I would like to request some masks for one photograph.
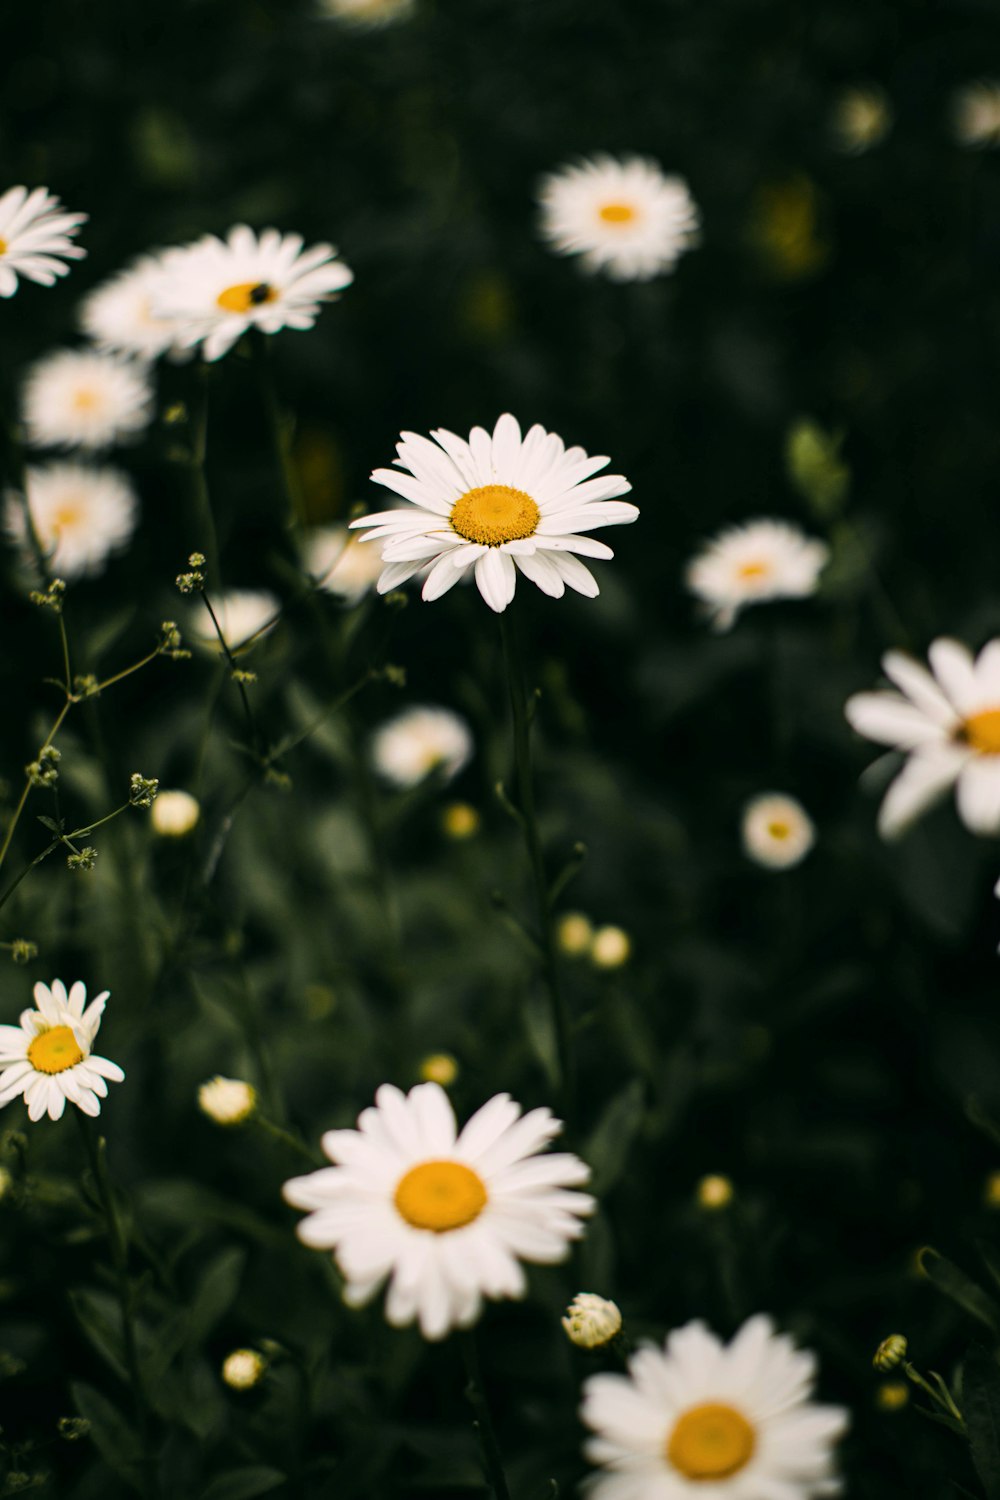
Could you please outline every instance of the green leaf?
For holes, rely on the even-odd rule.
[[[121,1380],[128,1382],[128,1375],[124,1352],[120,1309],[116,1298],[106,1293],[95,1291],[70,1291],[69,1296],[70,1302],[81,1328],[93,1347]]]
[[[263,1466],[251,1466],[232,1470],[214,1479],[202,1493],[200,1500],[250,1500],[254,1497],[270,1492],[286,1482],[286,1476],[278,1470]]]
[[[966,1358],[963,1368],[963,1405],[974,1465],[985,1490],[986,1500],[1000,1500],[1000,1367],[992,1356],[979,1349],[972,1349]]]
[[[606,1192],[617,1180],[624,1168],[634,1139],[644,1118],[645,1110],[645,1090],[642,1080],[633,1079],[608,1103],[581,1153],[591,1167],[593,1175],[591,1190],[599,1196]]]
[[[78,1413],[91,1424],[90,1436],[105,1462],[131,1486],[141,1493],[143,1486],[140,1470],[142,1454],[138,1440],[132,1428],[115,1405],[96,1389],[84,1383],[74,1382],[69,1388]]]
[[[238,1247],[223,1250],[208,1264],[189,1307],[188,1320],[189,1335],[192,1343],[199,1346],[214,1326],[226,1313],[236,1297],[246,1261],[246,1250]]]
[[[968,1313],[982,1322],[995,1332],[1000,1332],[1000,1305],[961,1269],[931,1247],[921,1250],[919,1257],[921,1268],[936,1287]]]

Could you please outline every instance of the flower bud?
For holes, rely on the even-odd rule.
[[[474,837],[480,826],[480,816],[477,810],[469,804],[461,802],[455,802],[448,805],[442,813],[442,828],[447,837],[455,841],[461,841]]]
[[[566,912],[559,917],[556,928],[556,938],[560,950],[569,957],[580,957],[590,950],[594,935],[592,924],[585,914],[578,912]]]
[[[257,1099],[256,1090],[247,1082],[217,1075],[212,1079],[202,1084],[198,1091],[198,1104],[202,1111],[217,1124],[228,1127],[241,1124],[250,1118],[256,1109]]]
[[[159,793],[151,809],[151,820],[154,831],[163,837],[180,838],[191,832],[198,823],[200,816],[200,805],[195,797],[183,790],[167,790]]]
[[[734,1185],[728,1177],[718,1174],[709,1174],[702,1178],[696,1187],[696,1198],[699,1207],[705,1210],[715,1211],[727,1207],[734,1197]]]
[[[420,1065],[420,1076],[423,1081],[436,1083],[443,1087],[448,1087],[454,1083],[458,1076],[459,1068],[457,1060],[451,1055],[446,1053],[436,1053],[425,1056]]]
[[[885,1372],[895,1369],[906,1359],[908,1348],[908,1342],[905,1336],[898,1334],[892,1334],[882,1341],[877,1350],[873,1359],[873,1364],[876,1369]]]
[[[631,941],[627,933],[621,928],[611,925],[602,927],[595,932],[590,951],[591,962],[598,968],[611,969],[623,966],[629,959],[631,952]]]
[[[244,1348],[233,1351],[224,1360],[222,1368],[222,1377],[225,1383],[235,1390],[248,1390],[258,1384],[263,1377],[267,1368],[267,1361],[258,1351]]]
[[[561,1322],[571,1342],[578,1347],[591,1350],[604,1347],[618,1335],[622,1326],[622,1316],[619,1308],[614,1302],[590,1293],[579,1293],[574,1298]]]

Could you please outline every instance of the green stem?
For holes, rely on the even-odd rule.
[[[148,1407],[136,1343],[132,1286],[129,1278],[127,1244],[106,1165],[106,1142],[102,1136],[95,1141],[92,1127],[80,1111],[74,1109],[105,1221],[111,1258],[116,1280],[122,1323],[125,1360],[132,1393],[137,1431],[142,1454],[143,1492],[148,1500],[157,1500],[159,1493],[155,1459],[150,1443]]]
[[[484,1474],[496,1500],[510,1500],[510,1494],[488,1403],[483,1386],[476,1337],[473,1330],[463,1330],[458,1334],[466,1380],[465,1394],[473,1410],[473,1424],[481,1445]]]
[[[291,424],[280,403],[274,378],[267,338],[258,328],[250,329],[250,340],[255,370],[266,414],[275,456],[283,487],[292,557],[298,570],[298,543],[305,512],[301,486],[292,453],[291,442]]]
[[[558,1074],[557,1082],[564,1119],[571,1116],[574,1098],[574,1077],[570,1013],[560,982],[556,952],[551,895],[546,873],[535,804],[530,739],[531,726],[523,674],[517,652],[513,629],[505,612],[500,615],[500,628],[512,713],[514,750],[521,818],[536,891],[542,964],[549,995],[557,1046]]]
[[[309,1161],[313,1167],[326,1164],[326,1160],[313,1151],[290,1131],[284,1128],[264,1115],[258,1113],[253,1115],[253,1120],[262,1131],[295,1153]]]
[[[27,777],[19,800],[7,829],[0,851],[0,868],[3,865],[18,823],[28,799],[32,784],[30,777]],[[51,745],[75,699],[67,698],[47,736],[37,753],[35,759],[39,760],[46,749]]]
[[[190,492],[193,505],[193,522],[202,534],[195,550],[201,550],[207,557],[206,570],[211,588],[217,588],[220,582],[221,568],[217,531],[208,484],[206,467],[208,410],[208,368],[200,361],[195,372],[197,382],[196,397],[192,410],[190,448],[186,463]]]

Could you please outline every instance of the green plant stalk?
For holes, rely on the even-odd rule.
[[[267,338],[258,328],[252,328],[249,335],[255,371],[268,423],[274,453],[282,484],[287,514],[287,524],[293,563],[299,568],[298,557],[300,534],[305,515],[302,492],[292,453],[290,423],[281,406],[274,378]]]
[[[568,1005],[559,978],[550,887],[547,879],[535,805],[530,742],[530,722],[524,680],[511,626],[505,611],[500,616],[501,637],[512,712],[514,751],[521,819],[536,891],[542,964],[548,990],[557,1044],[558,1077],[557,1084],[564,1119],[571,1117],[574,1099],[574,1076],[571,1021]]]
[[[194,550],[203,550],[207,559],[206,570],[210,586],[217,589],[220,585],[221,565],[217,531],[206,472],[208,412],[208,369],[202,360],[195,370],[197,382],[196,399],[192,409],[190,449],[185,463],[193,507],[194,523],[203,534]]]
[[[155,1456],[151,1447],[149,1411],[136,1344],[132,1288],[128,1272],[127,1245],[105,1161],[105,1140],[101,1138],[95,1142],[92,1128],[81,1112],[74,1108],[88,1161],[100,1201],[105,1222],[121,1312],[125,1360],[132,1392],[137,1432],[142,1453],[143,1491],[148,1500],[158,1500],[159,1490]]]
[[[484,1474],[496,1500],[510,1500],[510,1494],[488,1402],[483,1387],[475,1330],[461,1330],[458,1335],[466,1379],[465,1394],[473,1411],[473,1424],[481,1446]]]

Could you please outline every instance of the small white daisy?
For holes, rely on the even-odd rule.
[[[410,504],[360,518],[350,525],[371,528],[365,541],[379,540],[385,566],[378,583],[379,594],[390,591],[426,568],[422,599],[437,599],[474,568],[476,582],[489,607],[501,613],[514,596],[518,570],[551,597],[561,597],[567,586],[591,598],[599,593],[597,581],[575,554],[606,559],[614,555],[610,546],[578,532],[635,521],[639,513],[635,505],[614,499],[632,488],[621,474],[594,478],[610,461],[607,457],[589,457],[581,447],[566,449],[561,438],[535,424],[523,439],[517,422],[509,413],[498,418],[493,435],[474,427],[467,442],[446,430],[434,431],[433,440],[405,432],[397,446],[397,469],[375,469],[371,479],[400,495]]]
[[[415,12],[415,0],[319,0],[321,12],[345,24],[359,28],[379,28],[407,18]]]
[[[154,831],[162,837],[181,838],[192,832],[200,820],[201,810],[198,800],[189,792],[179,789],[160,790],[151,810],[151,820]]]
[[[760,602],[806,597],[817,591],[819,575],[830,554],[825,543],[809,538],[796,527],[778,520],[762,519],[735,526],[717,535],[688,565],[685,575],[687,587],[701,599],[716,630],[729,630],[741,609]]]
[[[383,567],[377,549],[363,546],[363,539],[352,535],[346,526],[334,525],[314,529],[306,539],[304,549],[304,566],[324,591],[332,594],[348,605],[357,604],[376,584]]]
[[[683,178],[665,175],[655,161],[634,155],[620,159],[601,154],[543,177],[539,188],[543,236],[559,254],[580,254],[587,271],[601,272],[618,281],[647,280],[673,269],[681,254],[697,243],[700,217]]]
[[[46,356],[30,367],[22,391],[22,415],[29,444],[40,447],[81,448],[95,450],[137,438],[149,423],[152,413],[152,388],[142,365],[93,350],[62,350]]]
[[[435,771],[450,782],[465,766],[473,754],[473,740],[467,724],[461,717],[446,709],[415,705],[404,711],[376,731],[372,739],[372,758],[377,770],[385,779],[402,788],[414,787]]]
[[[87,1006],[85,985],[78,980],[68,991],[58,978],[49,986],[39,982],[33,988],[36,1009],[22,1011],[19,1026],[0,1025],[0,1108],[23,1093],[32,1122],[47,1114],[55,1121],[63,1115],[67,1099],[91,1117],[100,1114],[100,1099],[107,1097],[107,1080],[121,1082],[125,1075],[120,1066],[92,1052],[109,992],[103,991]]]
[[[806,1500],[840,1491],[832,1446],[849,1424],[846,1410],[811,1402],[817,1367],[813,1354],[796,1349],[790,1337],[776,1333],[771,1319],[760,1314],[747,1321],[727,1347],[698,1320],[670,1333],[662,1350],[648,1343],[628,1360],[629,1375],[598,1374],[585,1381],[582,1420],[596,1435],[585,1444],[588,1458],[603,1469],[590,1483],[589,1493],[597,1500],[750,1500]]]
[[[330,244],[320,244],[304,251],[302,236],[266,229],[259,236],[244,224],[232,227],[225,241],[211,235],[163,258],[163,273],[155,285],[154,313],[174,323],[179,345],[189,347],[200,344],[206,360],[218,360],[249,328],[255,327],[270,335],[286,327],[300,330],[312,328],[323,304],[332,300],[353,281],[353,275]]]
[[[30,192],[25,186],[9,188],[0,198],[0,297],[9,298],[16,292],[19,276],[46,286],[54,285],[55,280],[69,272],[65,260],[84,258],[86,251],[71,240],[89,216],[81,213],[65,213],[58,199],[45,188],[38,188]]]
[[[767,793],[748,801],[743,811],[741,832],[744,851],[753,862],[770,869],[787,869],[798,865],[812,849],[815,841],[814,824],[800,803],[792,797],[778,793]]]
[[[995,80],[980,80],[968,84],[956,92],[952,101],[952,121],[954,134],[959,144],[972,148],[985,149],[1000,146],[1000,84]]]
[[[144,255],[91,292],[83,301],[80,308],[80,325],[83,332],[103,351],[151,361],[166,353],[177,359],[180,354],[175,327],[169,318],[158,316],[154,310],[157,291],[171,252],[160,255]]]
[[[495,1096],[475,1113],[458,1135],[455,1114],[444,1090],[437,1083],[423,1083],[406,1094],[388,1084],[377,1090],[375,1107],[362,1111],[357,1130],[333,1130],[322,1136],[323,1151],[335,1165],[284,1184],[285,1200],[311,1213],[298,1227],[299,1237],[310,1247],[331,1250],[347,1283],[344,1298],[352,1307],[364,1304],[391,1278],[385,1306],[387,1320],[396,1327],[418,1320],[425,1339],[441,1339],[451,1328],[471,1326],[480,1314],[483,1298],[523,1297],[527,1285],[520,1261],[554,1265],[566,1258],[570,1243],[584,1233],[580,1219],[594,1210],[592,1197],[570,1190],[588,1181],[589,1168],[569,1152],[539,1155],[563,1127],[546,1107],[525,1113],[505,1093]]]
[[[210,595],[211,606],[230,651],[235,654],[248,649],[261,637],[274,628],[280,614],[280,602],[275,595],[265,590],[246,590],[238,589]],[[190,629],[200,645],[221,652],[221,647],[215,627],[204,601],[198,600],[196,617]]]
[[[879,831],[886,837],[896,836],[955,785],[959,815],[971,831],[982,834],[1000,833],[1000,638],[989,641],[975,660],[964,644],[945,638],[934,641],[928,652],[933,675],[911,658],[893,650],[881,660],[884,672],[899,690],[856,694],[849,699],[844,710],[852,727],[867,738],[908,754],[905,766],[888,789],[879,814]]]
[[[57,462],[26,469],[26,492],[34,529],[55,574],[68,580],[100,571],[110,555],[127,544],[135,529],[138,499],[126,475],[113,468],[89,468],[72,462]],[[4,514],[6,532],[28,556],[29,546],[22,502],[16,494],[7,491]]]

